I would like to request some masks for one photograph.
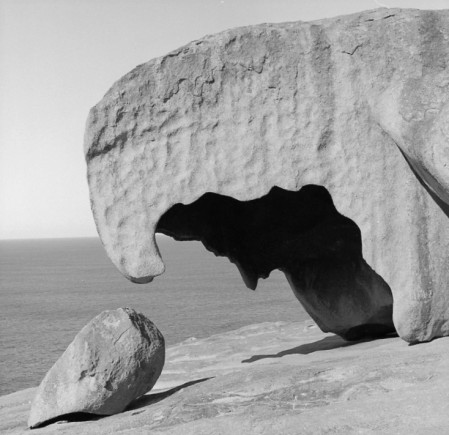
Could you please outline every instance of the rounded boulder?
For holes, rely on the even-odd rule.
[[[120,308],[116,310],[104,311],[89,322],[76,336],[66,350],[47,373],[40,385],[32,404],[28,424],[30,428],[37,427],[48,421],[67,414],[83,412],[98,415],[112,415],[123,411],[134,400],[151,390],[161,374],[165,359],[165,342],[162,334],[148,318],[130,308]]]

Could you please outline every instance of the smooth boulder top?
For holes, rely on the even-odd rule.
[[[121,412],[134,400],[151,390],[161,373],[165,358],[165,345],[163,336],[153,323],[143,315],[130,308],[120,308],[116,310],[104,311],[88,323],[76,336],[70,345],[45,376],[38,389],[32,404],[28,424],[31,429],[57,417],[72,413],[87,413],[99,415],[111,415]]]

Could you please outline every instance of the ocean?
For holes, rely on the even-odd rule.
[[[166,237],[158,237],[158,244],[166,266],[166,272],[147,285],[132,284],[118,272],[107,257],[99,239],[95,238],[0,241],[0,395],[38,385],[45,374],[84,325],[103,310],[130,307],[142,312],[155,323],[164,336],[168,346],[192,337],[201,338],[238,328],[250,324],[272,321],[301,321],[309,318],[294,296],[282,272],[274,271],[267,280],[260,280],[256,292],[245,287],[237,269],[228,259],[211,254],[199,242],[178,242]]]

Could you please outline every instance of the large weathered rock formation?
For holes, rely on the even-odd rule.
[[[362,331],[366,325],[374,325],[374,331],[388,330],[389,290],[393,295],[393,322],[400,336],[411,343],[449,334],[449,101],[449,11],[389,10],[384,9],[309,23],[268,24],[231,30],[198,40],[163,57],[141,65],[119,80],[90,113],[84,142],[92,207],[99,233],[110,258],[124,275],[136,282],[147,282],[165,270],[153,235],[159,230],[180,238],[198,238],[217,253],[227,255],[238,265],[250,288],[274,267],[284,269],[300,301],[323,328],[342,333]],[[287,236],[266,244],[270,231],[258,212],[233,212],[233,235],[250,233],[258,226],[262,242],[252,239],[245,250],[231,245],[222,250],[217,233],[228,230],[206,215],[232,201],[270,200],[273,186],[295,193],[308,184],[329,191],[328,207],[315,226],[300,217],[296,227],[289,224]],[[200,232],[186,233],[182,218],[190,218],[201,208],[199,220],[210,221],[212,230],[202,228]],[[304,204],[292,207],[281,206],[282,212],[304,217]],[[288,259],[288,264],[278,262],[278,256]],[[283,243],[294,238],[297,244]],[[276,216],[268,224],[276,226]]]
[[[63,415],[77,413],[86,413],[98,415],[111,415],[122,411],[135,399],[150,391],[161,374],[165,358],[165,345],[163,336],[149,319],[129,308],[121,308],[113,311],[105,311],[88,323],[78,334],[63,354],[45,376],[37,391],[32,404],[28,423],[28,427],[35,427]]]

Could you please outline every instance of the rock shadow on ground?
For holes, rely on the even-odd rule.
[[[183,389],[194,385],[200,383],[204,382],[213,378],[214,377],[207,377],[187,382],[162,392],[144,395],[134,401],[127,407],[126,411],[132,411],[137,410],[144,407],[155,404],[169,397],[179,391]]]
[[[145,411],[140,409],[157,403],[171,396],[177,392],[183,389],[208,380],[214,377],[207,377],[184,383],[168,390],[156,393],[144,395],[132,402],[123,412],[135,411],[131,413],[134,415]],[[59,416],[52,419],[40,425],[37,429],[54,424],[59,424],[80,422],[95,421],[108,417],[112,417],[109,415],[98,415],[82,412],[72,413]]]
[[[242,363],[252,363],[263,359],[274,358],[280,358],[289,355],[299,354],[300,355],[307,355],[314,352],[330,350],[340,348],[342,348],[376,340],[380,340],[384,338],[391,338],[397,336],[397,333],[392,333],[384,337],[379,337],[367,338],[355,341],[346,341],[342,338],[336,335],[326,337],[317,341],[310,343],[306,343],[296,347],[279,352],[275,354],[268,354],[254,355],[247,359],[242,360]]]

